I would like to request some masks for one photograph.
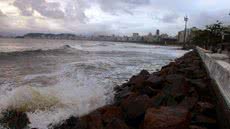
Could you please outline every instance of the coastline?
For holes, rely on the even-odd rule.
[[[170,43],[166,44],[162,42],[152,42],[136,41],[120,41],[104,40],[94,40],[78,39],[47,39],[43,38],[45,39],[39,38],[8,38],[0,37],[0,38],[7,39],[30,39],[45,40],[56,40],[71,41],[96,41],[100,42],[98,41],[105,42],[110,42],[115,43],[117,42],[124,43],[122,42],[127,43],[134,43],[138,44],[151,45],[167,46],[173,46],[182,47],[183,45],[183,43],[176,43],[178,42]]]
[[[130,78],[129,81],[120,86],[115,88],[115,92],[114,103],[100,108],[82,117],[71,117],[62,123],[55,125],[50,125],[50,128],[57,129],[214,129],[218,127],[215,109],[216,107],[215,100],[212,96],[211,88],[209,89],[211,82],[203,66],[201,59],[195,51],[192,51],[179,58],[165,66],[158,72],[150,73],[143,69],[139,74]],[[23,122],[25,127],[29,122],[26,116],[23,112],[14,112],[7,116],[11,118],[10,122],[6,120],[5,122],[11,125],[22,128],[24,126],[20,126]]]
[[[203,65],[201,60],[196,51],[192,51],[179,58],[167,65],[162,67],[161,71],[152,73],[145,70],[143,70],[137,75],[131,77],[129,81],[121,86],[115,88],[116,94],[114,100],[114,104],[105,106],[96,110],[85,116],[78,118],[72,117],[60,125],[55,125],[54,129],[79,129],[83,128],[88,129],[103,129],[101,128],[110,129],[164,129],[211,129],[218,128],[217,119],[215,109],[215,98],[211,98],[212,94],[210,87],[211,83]]]

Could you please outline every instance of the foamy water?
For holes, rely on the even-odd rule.
[[[124,82],[134,74],[137,74],[140,70],[145,69],[153,72],[177,57],[182,56],[186,51],[178,50],[177,47],[168,47],[127,43],[98,42],[86,41],[47,40],[5,39],[0,39],[0,52],[9,52],[0,54],[0,112],[10,108],[25,111],[28,115],[31,122],[30,127],[31,128],[47,129],[49,125],[59,123],[71,116],[80,116],[88,113],[93,110],[106,104],[112,102],[113,94],[113,87]],[[19,51],[33,50],[37,50],[38,49],[43,49],[40,51],[21,52]],[[70,44],[71,48],[61,46]]]

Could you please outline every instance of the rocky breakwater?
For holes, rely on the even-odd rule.
[[[126,83],[115,88],[116,93],[113,104],[102,107],[82,117],[72,117],[60,124],[56,125],[51,125],[50,128],[57,129],[217,129],[218,127],[216,117],[215,98],[211,93],[211,82],[203,66],[203,64],[200,58],[196,52],[192,51],[179,58],[165,66],[158,72],[150,73],[143,69],[138,75],[134,76]]]

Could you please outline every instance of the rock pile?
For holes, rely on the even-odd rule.
[[[121,86],[115,88],[116,93],[114,104],[103,107],[94,111],[86,116],[79,118],[72,117],[60,125],[56,125],[53,129],[214,129],[218,128],[215,109],[215,97],[212,96],[210,89],[211,85],[210,80],[206,73],[201,60],[196,52],[192,51],[177,59],[166,66],[162,67],[161,71],[152,73],[150,74],[147,70],[142,70],[138,75],[134,76],[126,83]]]

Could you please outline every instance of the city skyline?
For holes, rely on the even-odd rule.
[[[228,14],[230,10],[228,6],[230,1],[226,0],[190,0],[186,1],[180,0],[172,1],[164,0],[160,1],[154,0],[118,0],[114,1],[110,0],[38,0],[0,0],[0,35],[9,35],[14,36],[19,35],[23,35],[27,33],[34,33],[38,32],[43,33],[62,33],[85,34],[110,35],[114,34],[119,35],[132,35],[132,33],[137,32],[141,35],[146,35],[150,32],[154,33],[156,29],[160,29],[162,33],[167,33],[174,36],[180,31],[184,29],[184,23],[183,19],[186,14],[189,18],[188,26],[191,27],[195,26],[201,28],[208,24],[214,23],[218,19],[226,24],[230,24],[230,18]]]

